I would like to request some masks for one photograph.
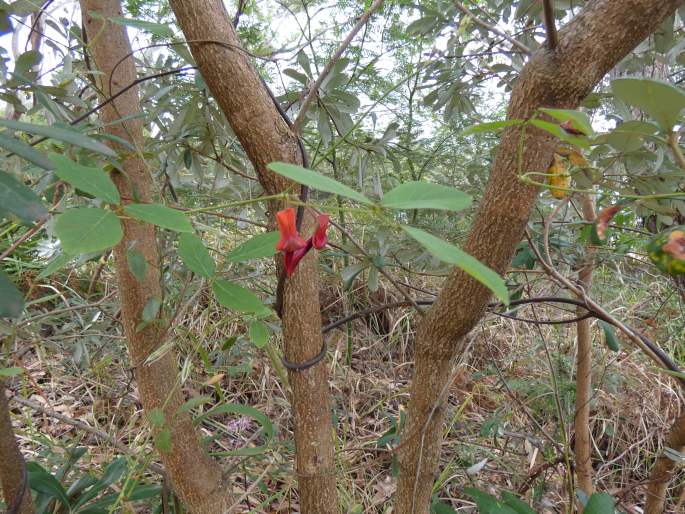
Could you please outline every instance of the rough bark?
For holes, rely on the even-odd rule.
[[[4,382],[0,379],[0,482],[2,486],[3,498],[9,511],[17,505],[18,495],[22,495],[18,509],[13,511],[19,514],[33,514],[34,510],[31,493],[27,483],[25,483],[25,462],[16,442],[11,422],[8,401],[6,396]]]
[[[437,471],[445,410],[443,402],[436,402],[449,379],[454,359],[462,350],[464,337],[482,317],[491,291],[457,268],[447,278],[436,302],[424,318],[417,332],[414,378],[408,412],[408,420],[398,458],[400,469],[394,510],[399,514],[428,512],[433,484]],[[559,44],[554,50],[541,49],[535,52],[519,77],[512,93],[508,110],[508,119],[527,119],[540,107],[576,108],[608,71],[659,26],[663,19],[682,4],[682,0],[667,0],[656,2],[649,0],[591,0],[580,13],[559,32]],[[538,193],[537,188],[525,185],[518,180],[518,160],[519,128],[511,127],[502,134],[500,149],[464,250],[501,274],[505,271],[521,238]],[[544,172],[551,161],[554,144],[552,137],[539,130],[527,130],[521,164],[521,172]]]
[[[166,426],[171,432],[172,449],[168,452],[160,452],[161,459],[168,472],[176,492],[194,514],[221,514],[229,507],[231,495],[223,486],[222,471],[218,464],[205,453],[188,414],[177,414],[177,410],[185,402],[178,385],[178,370],[175,353],[171,351],[151,364],[145,364],[146,359],[163,341],[165,329],[155,322],[137,331],[145,305],[152,298],[162,299],[159,268],[160,260],[154,226],[129,219],[123,219],[124,237],[114,250],[123,328],[127,340],[141,401],[146,412],[164,408]],[[106,18],[122,15],[119,0],[81,0],[81,9],[85,16],[85,24],[95,65],[102,74],[96,77],[103,99],[116,93],[136,79],[136,71],[126,30],[123,26],[89,16],[88,12],[96,12]],[[150,202],[152,198],[150,173],[142,157],[143,145],[142,122],[138,119],[130,119],[124,122],[117,121],[140,113],[138,87],[132,87],[100,111],[100,116],[109,133],[130,142],[139,152],[112,144],[113,148],[121,152],[125,174],[116,172],[112,175],[123,202]],[[148,264],[144,279],[141,283],[130,273],[125,252],[132,246],[144,255]]]
[[[591,319],[585,319],[577,322],[576,385],[576,403],[574,423],[575,440],[574,445],[575,467],[578,487],[589,497],[593,491],[593,471],[591,458],[590,405],[592,390],[592,344]],[[594,267],[594,248],[589,244],[586,248],[586,256],[578,275],[579,283],[586,292],[590,292]],[[592,200],[587,194],[581,198],[581,207],[584,220],[591,223],[595,220],[595,212]],[[578,306],[577,313],[579,317],[586,313],[586,309]]]
[[[267,193],[274,194],[292,188],[293,184],[267,170],[266,165],[274,161],[302,164],[297,138],[282,118],[247,54],[242,49],[240,41],[220,0],[171,0],[170,4],[183,31],[205,82],[221,108],[257,173],[261,184]],[[291,386],[296,454],[296,471],[298,478],[301,513],[338,513],[338,504],[328,382],[324,361],[304,371],[288,371]],[[319,294],[318,261],[314,251],[299,264],[296,274],[285,281],[282,319],[285,358],[294,363],[303,362],[317,356],[322,346]],[[270,222],[274,222],[273,213],[280,205],[272,203]],[[308,233],[311,220],[305,219],[303,232]]]
[[[676,462],[662,454],[657,460],[651,474],[647,494],[647,499],[644,512],[647,514],[662,514],[664,509],[668,484],[675,471]],[[680,452],[685,451],[685,414],[677,418],[673,425],[664,446]]]

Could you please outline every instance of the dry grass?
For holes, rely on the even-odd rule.
[[[574,336],[573,325],[540,327],[489,315],[471,334],[469,350],[455,367],[437,495],[460,512],[473,512],[473,505],[461,490],[472,485],[495,493],[501,488],[520,492],[542,512],[563,512],[570,500],[566,486],[565,439],[572,439]],[[117,321],[117,310],[111,296],[112,277],[104,276],[95,295],[87,299],[81,281],[73,273],[40,287],[41,295],[56,294],[52,300],[29,307],[33,321],[19,328],[14,348],[15,363],[27,372],[12,384],[14,393],[86,424],[128,446],[132,455],[155,457],[148,426],[140,407]],[[266,452],[250,458],[222,457],[237,495],[243,497],[235,512],[297,512],[290,413],[284,387],[266,351],[255,348],[247,338],[244,319],[217,306],[202,284],[194,280],[186,290],[185,303],[170,338],[183,370],[181,386],[189,399],[209,395],[213,402],[199,408],[197,414],[220,402],[249,405],[267,415],[278,431]],[[415,318],[408,309],[399,309],[352,322],[352,359],[347,365],[347,327],[330,332],[329,366],[337,440],[340,495],[348,512],[389,512],[394,489],[392,441],[378,441],[400,422],[402,410],[408,399]],[[615,495],[625,512],[637,512],[644,499],[644,484],[665,432],[682,407],[682,398],[673,381],[655,370],[645,359],[627,346],[618,354],[607,351],[595,327],[595,394],[592,407],[592,427],[597,488]],[[25,455],[54,471],[71,445],[87,446],[87,456],[78,462],[69,479],[88,470],[96,474],[121,451],[99,437],[30,408],[17,406],[15,422]],[[682,326],[673,296],[662,311],[655,310],[671,293],[663,280],[644,297],[630,297],[612,281],[610,270],[598,281],[598,296],[623,319],[643,330],[652,338],[672,345],[673,331]],[[226,452],[263,443],[259,425],[251,418],[224,414],[212,418],[201,426],[211,451]],[[357,290],[347,294],[346,304],[360,306],[392,300],[392,290],[369,294],[361,282]],[[323,301],[324,318],[335,319],[344,312],[339,284],[329,283]],[[557,318],[566,314],[548,306],[520,309],[516,315],[523,317]],[[438,279],[423,276],[413,285],[434,290]],[[673,495],[682,494],[685,475],[681,469],[673,484]],[[488,459],[479,473],[469,473],[467,468]],[[257,278],[266,291],[270,287],[268,278]],[[545,292],[542,282],[534,287],[537,295]],[[552,356],[551,368],[546,358],[545,345]],[[557,388],[552,387],[551,373],[556,377]],[[103,296],[109,299],[89,308]],[[142,503],[131,508],[145,512]],[[558,413],[555,394],[563,409]],[[277,336],[269,344],[280,345]]]

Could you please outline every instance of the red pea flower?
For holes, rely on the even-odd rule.
[[[297,231],[296,224],[296,216],[295,209],[290,208],[277,212],[276,216],[280,231],[281,237],[276,247],[278,251],[289,252],[293,252],[306,246],[305,242]]]
[[[317,225],[314,235],[305,242],[297,231],[296,224],[296,214],[294,208],[289,208],[278,212],[276,215],[281,233],[281,238],[277,244],[276,249],[284,253],[284,265],[287,276],[290,277],[294,273],[299,262],[308,252],[311,248],[322,249],[327,243],[327,237],[326,232],[329,220],[329,216],[325,214],[317,216]]]

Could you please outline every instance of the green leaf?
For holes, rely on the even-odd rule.
[[[264,347],[267,343],[269,339],[269,331],[267,326],[263,322],[259,321],[253,321],[249,327],[249,335],[250,339],[254,345],[258,348]]]
[[[52,162],[42,153],[36,150],[31,146],[20,140],[9,136],[4,133],[0,133],[0,146],[26,160],[44,169],[49,170],[53,168]]]
[[[157,408],[150,410],[147,416],[152,427],[161,428],[165,423],[165,416],[164,411],[160,408]]]
[[[658,132],[658,128],[654,123],[639,121],[626,121],[607,134],[607,143],[620,152],[631,152],[639,149],[644,145],[644,140]]]
[[[491,132],[495,132],[500,130],[500,129],[521,124],[522,120],[513,119],[511,120],[505,120],[501,121],[489,122],[473,125],[463,130],[461,133],[462,136],[465,136],[478,133]]]
[[[518,514],[515,510],[501,502],[495,497],[483,491],[473,488],[465,488],[464,492],[473,498],[478,508],[479,514]]]
[[[169,453],[172,449],[172,443],[171,432],[169,428],[164,428],[157,433],[155,437],[155,446],[160,452],[165,453]]]
[[[225,280],[216,280],[212,286],[218,302],[223,306],[240,312],[259,313],[264,312],[266,308],[258,297],[249,290]]]
[[[486,266],[470,255],[453,245],[427,232],[420,229],[408,226],[402,225],[401,228],[437,258],[445,262],[455,265],[490,289],[494,293],[497,298],[505,304],[509,304],[509,297],[507,288],[503,279],[494,271]]]
[[[143,282],[146,273],[147,267],[147,262],[145,257],[140,251],[133,249],[128,249],[127,252],[127,259],[128,269],[138,282]]]
[[[257,421],[262,427],[262,433],[265,440],[265,445],[254,447],[248,447],[225,452],[221,452],[214,455],[231,456],[248,456],[257,455],[263,453],[270,443],[274,436],[275,430],[273,424],[265,414],[252,407],[244,405],[232,403],[220,405],[211,409],[194,420],[195,424],[200,424],[206,419],[212,416],[220,414],[236,414],[250,417]]]
[[[231,262],[237,263],[256,258],[271,257],[276,253],[276,245],[280,238],[280,233],[276,231],[256,235],[243,243],[229,252],[227,259]]]
[[[605,337],[605,341],[607,345],[612,351],[617,352],[620,350],[620,346],[619,341],[615,333],[614,328],[612,325],[602,320],[599,320],[599,323],[603,330]]]
[[[11,214],[25,223],[29,223],[46,218],[48,214],[47,210],[43,205],[40,199],[33,191],[10,175],[4,172],[0,172],[0,217],[6,217]]]
[[[163,24],[122,17],[111,17],[109,20],[120,25],[129,26],[144,31],[148,32],[161,37],[172,37],[174,34],[172,30],[168,24]]]
[[[34,490],[47,495],[58,500],[69,510],[70,503],[65,490],[58,480],[50,474],[38,464],[34,462],[28,462],[26,466],[29,484],[30,488]]]
[[[456,511],[448,504],[438,501],[436,501],[431,504],[431,514],[456,514]]]
[[[108,203],[117,204],[120,202],[120,196],[116,187],[108,174],[99,168],[82,166],[63,155],[51,154],[50,159],[54,166],[56,175],[63,180],[76,188],[103,200]]]
[[[298,183],[306,185],[314,189],[335,194],[346,197],[366,205],[372,205],[373,202],[360,193],[341,183],[335,180],[320,174],[318,172],[295,165],[281,162],[273,162],[268,165],[269,169],[285,177]]]
[[[11,367],[7,368],[0,368],[0,377],[12,377],[17,376],[23,373],[23,369],[18,367]]]
[[[470,205],[472,200],[470,196],[456,189],[442,185],[425,182],[415,181],[404,183],[396,187],[384,195],[381,204],[383,207],[396,209],[433,209],[455,211],[459,211],[466,208]]]
[[[113,212],[98,208],[74,208],[66,211],[57,217],[55,224],[55,232],[60,240],[62,248],[65,253],[74,255],[100,251],[115,246],[123,236],[123,231],[119,219]]]
[[[12,129],[43,136],[53,139],[59,140],[76,146],[91,150],[104,155],[115,157],[116,153],[111,149],[105,145],[71,128],[54,125],[49,126],[33,124],[0,118],[0,125]]]
[[[160,310],[161,304],[160,300],[156,297],[150,297],[146,303],[143,310],[141,317],[143,322],[149,323],[150,322],[157,318]]]
[[[519,514],[536,514],[534,510],[526,503],[510,492],[506,491],[502,491],[501,494],[502,502],[506,505],[511,508]]]
[[[590,119],[586,113],[579,111],[562,109],[540,108],[539,110],[547,114],[561,122],[570,121],[573,127],[582,132],[587,136],[590,136],[594,134]]]
[[[588,148],[589,144],[586,138],[575,136],[566,132],[557,124],[538,119],[531,119],[528,123],[552,134],[561,140],[582,148]]]
[[[205,247],[201,239],[194,234],[184,233],[179,238],[178,252],[183,262],[190,270],[199,275],[206,278],[210,278],[214,276],[215,272],[215,265],[214,261]]]
[[[615,514],[615,506],[613,498],[606,493],[593,493],[590,497],[584,510],[584,514]]]
[[[24,308],[24,300],[23,295],[15,286],[12,282],[2,270],[0,270],[0,318],[19,318]]]
[[[653,79],[625,78],[612,80],[611,85],[614,95],[628,104],[639,108],[648,114],[659,124],[663,131],[670,132],[680,119],[681,112],[685,107],[685,91],[678,87],[667,82]]]
[[[129,204],[124,207],[125,213],[130,216],[141,221],[149,223],[174,231],[184,233],[193,233],[193,228],[189,220],[181,211],[164,206],[160,204]]]
[[[38,274],[37,279],[41,280],[47,277],[66,266],[74,257],[65,253],[61,253],[53,258],[42,271]]]
[[[191,398],[185,402],[178,408],[177,413],[182,413],[189,412],[193,409],[203,404],[212,402],[212,398],[209,396],[201,396],[197,397]]]

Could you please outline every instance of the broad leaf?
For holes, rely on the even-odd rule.
[[[606,493],[593,493],[590,497],[584,510],[584,514],[615,514],[615,505],[612,497]]]
[[[76,188],[103,200],[108,203],[117,204],[120,202],[120,197],[117,189],[108,174],[99,168],[82,166],[63,155],[51,154],[50,159],[54,166],[56,175],[63,180]]]
[[[126,214],[138,220],[156,225],[157,226],[181,233],[193,233],[193,228],[189,220],[183,212],[160,204],[128,204],[123,208]]]
[[[115,157],[116,153],[111,149],[105,145],[89,137],[74,129],[54,125],[50,126],[33,124],[0,118],[0,125],[12,129],[43,136],[53,139],[59,140],[76,146],[91,150],[107,156]]]
[[[123,235],[123,230],[119,219],[113,212],[98,208],[76,208],[68,210],[57,217],[55,224],[55,232],[60,240],[64,252],[73,255],[100,251],[116,245],[121,239]]]
[[[640,121],[628,121],[623,123],[606,135],[607,143],[620,152],[629,152],[637,150],[643,146],[645,139],[659,131],[658,127],[652,123]]]
[[[128,269],[138,282],[143,282],[147,269],[147,262],[145,256],[140,251],[133,249],[129,249],[126,254],[127,258]]]
[[[280,237],[280,232],[270,232],[257,235],[249,239],[229,252],[227,259],[231,262],[236,263],[256,258],[271,257],[276,253],[276,245]]]
[[[36,194],[29,188],[6,173],[0,171],[0,217],[6,217],[11,214],[24,223],[30,223],[34,221],[41,220],[47,217],[48,212]]]
[[[349,198],[363,204],[372,205],[373,202],[360,193],[337,181],[323,175],[315,171],[291,164],[279,162],[269,163],[268,168],[277,173],[291,180],[318,190],[335,194]]]
[[[193,234],[185,233],[180,235],[179,240],[178,252],[183,262],[190,270],[199,275],[206,278],[210,278],[214,276],[215,272],[215,265],[214,261],[205,247],[201,239]]]
[[[543,130],[547,131],[561,140],[586,149],[589,145],[585,137],[579,137],[568,133],[557,124],[538,119],[531,119],[528,123]]]
[[[612,325],[602,320],[599,320],[599,323],[603,330],[605,337],[605,341],[608,348],[617,353],[620,349],[619,341],[615,333],[614,328]]]
[[[0,318],[18,318],[22,313],[24,306],[24,299],[21,293],[10,280],[4,272],[0,269]]]
[[[30,145],[18,139],[9,136],[4,133],[0,133],[0,146],[26,160],[44,169],[49,170],[53,168],[52,162],[42,153],[36,150]]]
[[[507,288],[503,279],[494,271],[486,266],[470,255],[453,245],[427,232],[420,229],[403,225],[401,228],[437,258],[445,262],[455,265],[490,289],[494,293],[497,298],[505,304],[509,304],[509,297]]]
[[[30,488],[34,490],[47,495],[58,500],[69,510],[70,503],[65,490],[58,480],[35,462],[30,462],[26,464],[27,474]]]
[[[470,196],[456,189],[442,185],[425,182],[415,181],[404,183],[396,187],[384,195],[381,204],[383,207],[396,209],[434,209],[455,211],[459,211],[466,208],[470,205],[472,200]]]
[[[218,302],[223,306],[240,312],[259,313],[264,312],[266,309],[260,299],[249,290],[225,280],[218,279],[214,282],[212,287]]]
[[[251,341],[257,348],[261,348],[265,346],[268,341],[269,337],[269,331],[267,326],[263,322],[259,321],[253,321],[249,327],[249,336]]]
[[[670,132],[681,117],[681,112],[685,107],[685,91],[678,87],[667,82],[653,79],[631,78],[620,78],[612,81],[611,86],[615,96],[632,106],[637,107],[648,114],[659,124],[663,131]]]

